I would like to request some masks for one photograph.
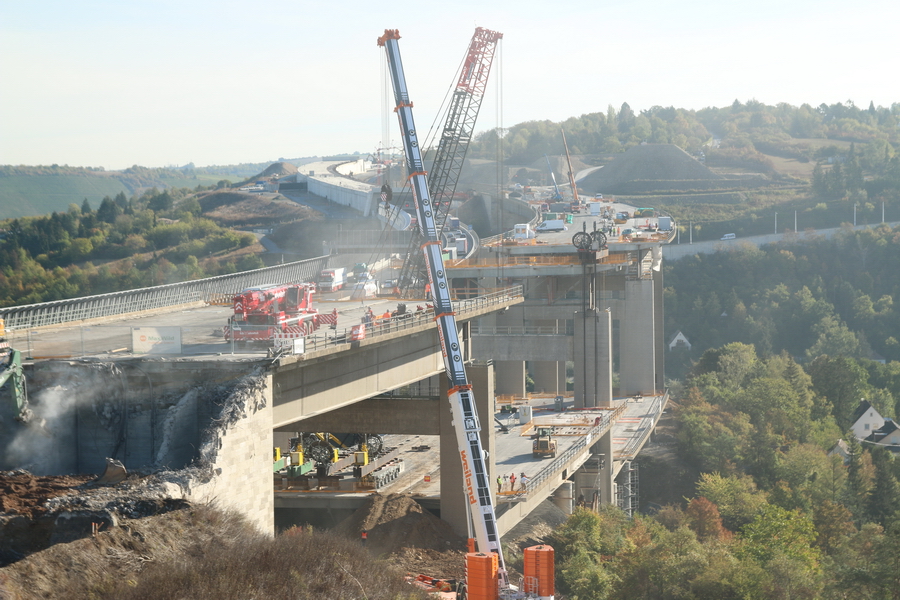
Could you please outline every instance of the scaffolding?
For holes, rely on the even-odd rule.
[[[616,499],[618,507],[624,511],[629,517],[633,517],[639,508],[639,473],[638,466],[635,462],[629,461],[624,464],[622,469],[616,479]]]

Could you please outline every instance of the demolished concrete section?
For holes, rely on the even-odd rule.
[[[208,376],[177,392],[163,374],[142,369],[143,387],[133,385],[126,373],[137,369],[108,364],[59,365],[43,374],[44,385],[34,391],[35,409],[44,411],[52,438],[35,439],[15,434],[2,454],[5,471],[0,473],[4,499],[0,520],[1,555],[9,559],[53,543],[90,536],[92,526],[114,527],[119,518],[138,518],[184,506],[184,502],[210,504],[237,510],[263,532],[274,533],[274,505],[272,482],[271,378],[262,365],[254,365],[246,374],[230,382]],[[96,477],[110,461],[122,467],[114,469],[118,477]],[[33,485],[36,481],[51,482],[56,479],[66,483],[55,487],[51,484]],[[27,545],[16,544],[26,538],[30,539]]]

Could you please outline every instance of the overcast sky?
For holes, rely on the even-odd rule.
[[[606,1],[450,0],[446,2],[299,0],[79,0],[0,0],[0,164],[62,164],[120,169],[136,164],[153,167],[194,163],[198,166],[266,161],[345,152],[373,153],[382,142],[383,121],[389,118],[389,145],[400,145],[394,113],[384,116],[384,52],[375,43],[385,28],[396,28],[418,130],[431,128],[477,25],[504,33],[476,131],[533,120],[560,120],[628,103],[636,112],[656,105],[697,109],[753,99],[766,103],[816,104],[852,101],[863,107],[900,102],[897,52],[900,5],[896,0],[775,0],[696,2],[657,0]]]

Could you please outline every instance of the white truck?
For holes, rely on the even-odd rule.
[[[321,270],[318,282],[320,291],[337,291],[343,288],[346,282],[346,268],[332,268],[334,269]]]
[[[551,219],[543,222],[536,227],[535,231],[536,233],[553,232],[566,231],[567,229],[564,221],[560,219]]]
[[[535,237],[535,233],[530,224],[528,223],[522,223],[520,224],[515,224],[513,232],[513,238],[517,240],[526,239],[531,239]]]

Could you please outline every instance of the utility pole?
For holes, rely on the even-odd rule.
[[[778,232],[777,221],[777,212],[775,212],[775,234],[779,233]]]

